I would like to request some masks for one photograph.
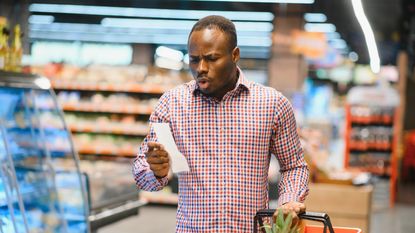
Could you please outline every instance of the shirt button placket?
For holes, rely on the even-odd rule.
[[[226,221],[227,207],[228,199],[227,201],[228,193],[228,188],[226,183],[227,175],[227,166],[228,168],[227,160],[227,156],[229,156],[228,152],[227,151],[227,137],[230,135],[226,135],[225,129],[227,117],[226,112],[226,108],[225,101],[220,102],[221,118],[221,137],[223,149],[222,161],[224,172],[224,176],[221,182],[223,188],[222,203],[222,210],[221,212],[223,221]]]

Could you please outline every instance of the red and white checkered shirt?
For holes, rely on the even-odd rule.
[[[150,118],[150,122],[165,122],[169,123],[178,148],[187,159],[191,171],[179,174],[179,200],[177,214],[176,232],[252,232],[254,216],[257,210],[268,208],[268,171],[271,153],[276,156],[280,164],[282,176],[279,186],[279,205],[291,201],[303,201],[308,192],[308,168],[304,160],[292,107],[285,97],[274,89],[260,85],[246,79],[241,71],[235,89],[229,92],[219,101],[200,92],[195,81],[191,81],[165,93],[161,98]],[[167,178],[158,180],[150,169],[144,154],[148,150],[147,141],[158,141],[152,128],[141,146],[133,165],[133,171],[138,188],[148,191],[156,191],[162,189],[168,182]]]

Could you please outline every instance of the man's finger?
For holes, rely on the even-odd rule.
[[[155,142],[149,142],[147,143],[148,149],[149,151],[156,150],[164,150],[164,148],[162,144]]]
[[[168,153],[164,150],[154,150],[146,152],[146,157],[168,157]]]
[[[297,214],[295,212],[291,211],[290,213],[292,216],[292,226],[294,226],[299,222],[299,218]]]
[[[169,161],[169,157],[167,156],[148,156],[146,159],[148,163],[157,164],[161,164],[170,162]]]
[[[150,169],[153,171],[157,171],[155,172],[169,168],[169,163],[164,163],[162,164],[148,164],[150,165]]]
[[[300,206],[300,211],[297,213],[304,213],[306,210],[306,205],[304,203],[300,203],[299,208]]]

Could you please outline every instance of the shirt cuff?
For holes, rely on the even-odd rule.
[[[149,179],[153,181],[154,181],[154,183],[159,184],[157,185],[163,187],[167,185],[168,181],[168,180],[167,176],[166,176],[162,178],[157,178],[152,171],[151,171],[147,173]]]
[[[283,193],[280,197],[279,195],[278,202],[278,207],[279,207],[288,202],[292,201],[299,202],[299,200],[297,200],[297,195],[293,193]]]

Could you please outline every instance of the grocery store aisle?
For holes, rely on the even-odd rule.
[[[176,206],[151,205],[147,205],[140,208],[139,215],[130,217],[110,225],[102,228],[98,230],[98,233],[166,233],[175,232],[175,228]]]
[[[131,217],[103,228],[98,231],[98,233],[167,233],[174,232],[175,228],[175,221],[176,207],[148,205],[141,208],[138,216]],[[379,211],[372,213],[371,226],[371,233],[411,233],[415,232],[415,221],[412,219],[415,214],[415,205],[398,204],[396,208]]]
[[[98,233],[169,233],[175,231],[175,224],[176,206],[151,205],[147,205],[140,208],[140,212],[139,215],[128,218],[110,225],[99,230]],[[415,222],[412,217],[415,216],[415,184],[405,185],[404,189],[400,188],[399,202],[396,204],[395,208],[388,208],[373,210],[371,220],[371,233],[415,233]]]

